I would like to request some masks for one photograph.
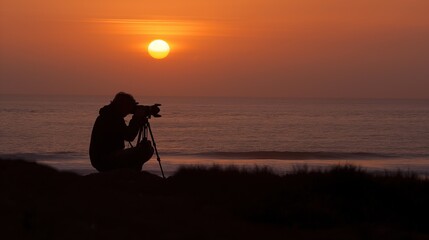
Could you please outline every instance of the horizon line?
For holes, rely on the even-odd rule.
[[[145,97],[178,98],[216,98],[239,99],[274,99],[297,100],[406,100],[412,100],[429,101],[429,97],[414,97],[416,98],[408,97],[325,97],[321,96],[315,97],[301,96],[303,97],[289,96],[247,96],[217,95],[153,95],[146,95],[132,94],[133,96],[138,97]],[[117,93],[109,94],[105,93],[101,94],[83,94],[79,93],[75,94],[43,93],[0,93],[0,96],[17,96],[15,97],[23,96],[32,97],[30,96],[39,97],[76,97],[80,96],[85,97],[110,97],[115,95]]]

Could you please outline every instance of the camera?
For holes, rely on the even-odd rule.
[[[156,117],[161,117],[161,115],[159,115],[160,109],[161,104],[155,104],[150,106],[140,105],[136,105],[132,112],[130,113],[134,114],[141,115],[147,118],[151,118],[151,116]]]

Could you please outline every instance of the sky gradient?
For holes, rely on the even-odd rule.
[[[113,94],[119,91],[125,91],[138,95],[165,96],[242,96],[265,97],[404,98],[429,98],[429,1],[423,0],[226,0],[212,1],[190,0],[178,1],[168,0],[160,1],[132,0],[115,1],[73,0],[1,0],[0,8],[0,94]],[[162,60],[155,60],[148,55],[145,49],[152,39],[162,38],[171,44],[170,56]]]

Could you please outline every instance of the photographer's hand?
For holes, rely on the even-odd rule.
[[[147,121],[147,116],[144,110],[142,109],[138,109],[134,114],[132,117],[131,122],[132,122],[140,127],[144,125]]]
[[[138,107],[135,112],[133,116],[133,118],[135,118],[139,120],[142,120],[148,116],[148,115],[147,111],[145,107]]]

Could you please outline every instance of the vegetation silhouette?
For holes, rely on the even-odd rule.
[[[2,199],[0,197],[2,238],[25,239],[239,239],[283,238],[296,239],[429,239],[429,205],[429,181],[411,173],[398,172],[394,173],[370,174],[355,166],[336,166],[329,170],[317,171],[301,168],[282,176],[275,174],[267,168],[248,170],[231,167],[199,167],[183,168],[167,179],[145,172],[138,172],[125,169],[82,176],[72,173],[59,171],[39,164],[16,160],[0,160]]]

